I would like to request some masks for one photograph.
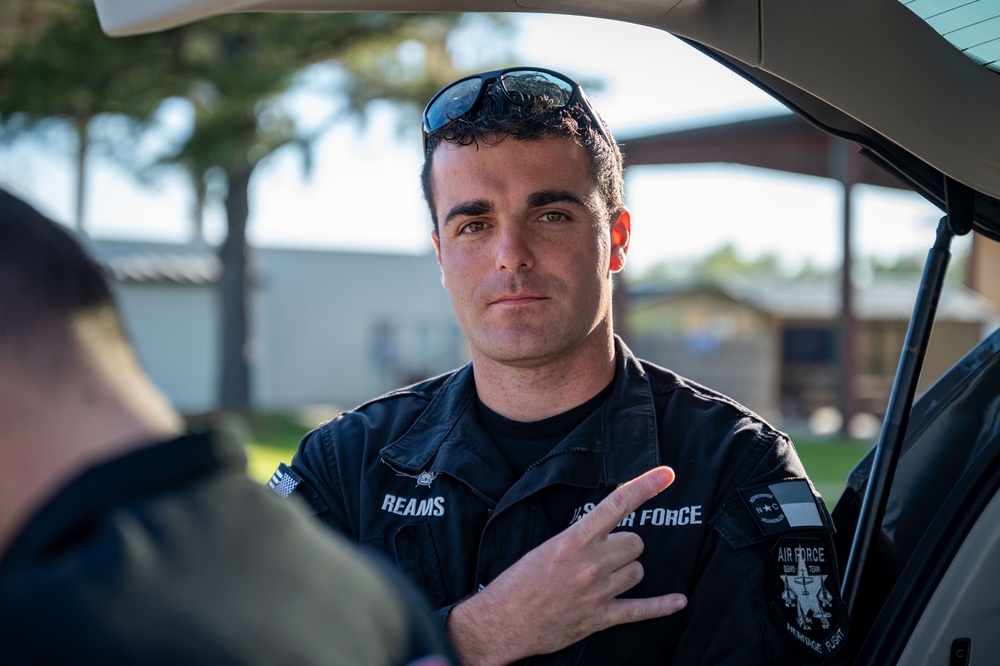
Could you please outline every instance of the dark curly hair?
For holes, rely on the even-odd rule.
[[[442,142],[463,146],[475,144],[495,145],[508,138],[523,141],[534,141],[555,137],[572,139],[585,149],[588,157],[590,174],[598,185],[599,191],[612,221],[624,208],[623,158],[619,148],[613,137],[610,145],[592,125],[590,117],[578,102],[565,107],[567,92],[540,76],[532,80],[529,87],[523,76],[517,87],[522,91],[534,87],[531,93],[509,93],[496,84],[486,91],[479,106],[426,135],[424,162],[420,177],[423,194],[430,211],[434,229],[438,228],[430,176],[435,148]]]

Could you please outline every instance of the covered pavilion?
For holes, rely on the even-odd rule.
[[[842,186],[841,219],[841,247],[844,266],[841,272],[841,309],[839,331],[839,358],[840,408],[845,426],[856,413],[857,322],[853,284],[850,279],[852,262],[852,241],[851,196],[854,185],[865,184],[911,191],[909,187],[860,153],[858,145],[848,140],[832,136],[792,112],[725,123],[643,135],[618,137],[624,152],[626,172],[633,166],[721,163],[731,163],[836,180]],[[977,235],[969,262],[968,286],[1000,304],[1000,245]]]

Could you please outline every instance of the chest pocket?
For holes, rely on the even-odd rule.
[[[392,534],[392,548],[397,566],[405,575],[422,589],[434,608],[440,608],[448,603],[439,555],[433,540],[428,522],[420,522],[401,526]]]

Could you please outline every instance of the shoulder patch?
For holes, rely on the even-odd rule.
[[[293,472],[285,463],[281,463],[267,484],[270,489],[283,498],[286,498],[292,494],[302,481],[300,477]]]
[[[743,488],[739,492],[752,517],[764,535],[769,535],[803,527],[825,527],[824,522],[817,505],[817,501],[805,479],[794,479],[763,485]]]
[[[815,656],[826,660],[831,658],[846,644],[847,630],[846,614],[840,596],[835,556],[828,544],[821,539],[806,537],[802,538],[784,537],[777,540],[770,552],[777,579],[778,598],[772,599],[771,605],[779,626],[796,643]]]

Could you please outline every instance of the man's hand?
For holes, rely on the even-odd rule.
[[[508,663],[532,655],[554,652],[598,631],[620,624],[669,615],[685,606],[687,601],[683,594],[670,594],[646,599],[617,599],[619,595],[634,587],[644,576],[642,566],[637,560],[643,549],[642,539],[632,532],[611,532],[626,516],[670,485],[676,476],[669,467],[658,467],[619,487],[580,520],[525,555],[480,592],[455,607],[449,615],[446,627],[461,663],[479,665]]]

